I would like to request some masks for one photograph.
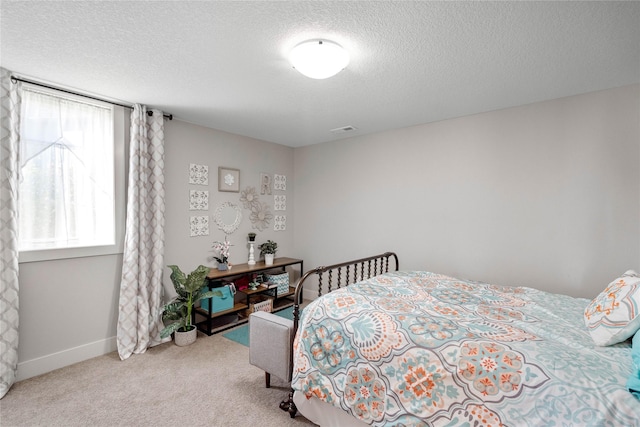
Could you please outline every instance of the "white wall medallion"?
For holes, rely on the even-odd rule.
[[[274,195],[274,211],[282,211],[286,210],[286,195]]]
[[[190,237],[201,236],[209,236],[209,216],[191,216],[190,219]]]
[[[268,205],[261,202],[259,202],[252,207],[250,214],[250,219],[253,228],[262,231],[268,227],[270,223],[273,218],[273,215],[270,211]]]
[[[190,205],[189,210],[208,210],[209,208],[208,204],[209,192],[205,190],[190,190]]]
[[[204,185],[208,185],[208,165],[200,165],[191,163],[189,169],[189,184]]]
[[[218,190],[226,192],[239,192],[240,186],[240,170],[231,168],[223,167],[218,167]]]
[[[285,231],[286,229],[286,215],[277,215],[275,216],[274,225],[274,231]]]
[[[242,219],[242,212],[239,206],[230,202],[224,202],[216,208],[214,215],[214,220],[219,229],[225,232],[225,234],[232,234],[238,227]]]
[[[271,195],[272,181],[271,175],[270,175],[266,173],[261,173],[260,176],[260,194],[265,195]]]
[[[274,174],[273,184],[274,190],[286,191],[286,176],[284,175]]]

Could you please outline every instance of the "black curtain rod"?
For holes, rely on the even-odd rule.
[[[42,83],[21,78],[15,76],[11,76],[11,81],[14,83],[21,82],[28,83],[33,85],[66,93],[74,95],[83,97],[94,100],[109,103],[118,106],[126,108],[133,109],[133,106],[127,105],[122,104],[107,100],[72,91],[48,85]],[[173,114],[163,114],[163,117],[169,120],[173,119]],[[148,116],[153,116],[153,111],[147,111]]]

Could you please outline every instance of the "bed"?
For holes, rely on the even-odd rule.
[[[631,336],[637,324],[625,325],[627,338],[611,345],[595,345],[595,332],[585,325],[586,308],[592,308],[593,323],[606,324],[607,313],[600,313],[612,294],[611,285],[594,301],[549,293],[527,287],[501,287],[424,271],[399,271],[396,254],[384,254],[312,270],[298,281],[295,300],[299,302],[306,276],[317,275],[319,296],[299,313],[297,303],[294,309],[293,369],[290,398],[280,406],[294,416],[297,411],[320,426],[414,426],[503,425],[507,426],[574,425],[604,425],[631,426],[640,425],[640,400],[629,389],[626,382],[640,370],[640,365],[633,366]],[[640,278],[628,281],[637,285],[637,307],[630,306],[620,298],[616,301],[637,316],[640,305]],[[385,267],[379,272],[367,273],[363,266],[373,261]],[[334,285],[332,275],[343,276],[347,266],[346,285]],[[389,266],[389,259],[395,260],[395,270]],[[613,329],[609,321],[607,335]]]

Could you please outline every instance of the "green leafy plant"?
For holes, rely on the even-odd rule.
[[[260,253],[261,255],[270,254],[274,254],[277,252],[277,248],[278,244],[275,242],[271,240],[266,240],[268,241],[259,245]]]
[[[187,276],[181,270],[178,266],[174,265],[167,266],[172,270],[170,277],[174,286],[177,296],[170,302],[164,305],[163,320],[166,325],[160,334],[162,338],[166,338],[177,330],[184,331],[190,330],[194,327],[191,322],[193,308],[195,303],[203,299],[216,296],[221,297],[223,296],[221,292],[217,290],[206,290],[206,277],[211,268],[201,265]]]

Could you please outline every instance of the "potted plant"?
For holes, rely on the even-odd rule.
[[[226,235],[224,242],[215,241],[213,245],[213,250],[217,252],[219,256],[212,257],[218,262],[218,267],[217,265],[218,270],[223,271],[227,270],[229,268],[229,264],[228,260],[230,252],[230,248],[231,244],[227,239]]]
[[[265,256],[265,265],[272,265],[273,263],[274,256],[277,251],[277,243],[271,240],[266,240],[268,241],[259,245],[260,254]]]
[[[248,238],[249,242],[254,242],[256,237],[256,233],[252,232],[248,233]]]
[[[161,331],[161,338],[165,338],[175,333],[174,340],[176,344],[182,346],[190,344],[194,342],[197,336],[197,328],[191,321],[194,304],[202,299],[214,297],[215,296],[222,297],[222,293],[217,290],[206,290],[206,277],[211,268],[201,265],[187,276],[175,265],[168,266],[172,271],[170,277],[174,286],[177,296],[170,302],[164,305],[163,320],[166,324],[165,328]]]

